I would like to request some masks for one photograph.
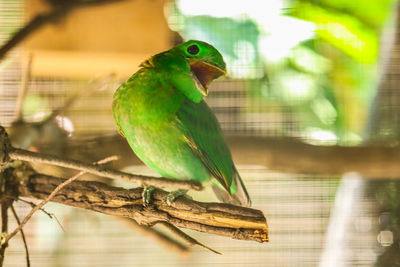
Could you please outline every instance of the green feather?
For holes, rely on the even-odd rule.
[[[203,101],[199,103],[194,103],[189,100],[186,100],[178,111],[177,116],[179,121],[178,126],[186,136],[188,144],[197,157],[200,159],[210,172],[220,183],[225,188],[233,194],[237,192],[229,190],[232,183],[232,172],[233,164],[231,155],[228,147],[223,138],[219,124],[215,116],[207,104]]]

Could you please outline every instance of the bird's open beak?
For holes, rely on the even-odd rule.
[[[227,74],[226,70],[219,67],[203,61],[191,61],[190,63],[189,61],[190,68],[193,74],[193,77],[196,84],[197,89],[205,96],[209,95],[208,94],[208,85],[215,79],[223,75]]]

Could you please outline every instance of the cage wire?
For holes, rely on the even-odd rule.
[[[194,248],[190,255],[183,259],[162,248],[155,242],[128,228],[112,217],[53,204],[48,204],[45,209],[56,215],[65,229],[64,233],[56,222],[43,213],[37,213],[24,228],[31,256],[32,266],[208,266],[212,264],[219,266],[373,266],[384,250],[384,246],[390,246],[390,233],[383,233],[378,219],[383,215],[373,195],[362,189],[369,186],[356,175],[350,175],[343,184],[339,178],[282,174],[271,171],[261,166],[242,166],[238,166],[254,205],[265,213],[270,231],[270,243],[262,244],[235,240],[194,232],[189,233],[202,242],[223,253],[223,255],[214,255],[200,248]],[[168,20],[171,28],[178,31],[186,40],[193,36],[212,41],[224,54],[232,75],[224,80],[213,82],[207,102],[216,114],[225,134],[252,136],[288,136],[315,142],[312,135],[305,134],[304,128],[315,126],[316,118],[309,111],[295,108],[304,102],[303,95],[284,97],[285,92],[280,91],[280,79],[274,79],[272,74],[282,68],[279,64],[266,66],[258,59],[260,51],[251,46],[260,38],[259,28],[246,15],[233,19],[186,15],[175,5],[170,3]],[[94,135],[115,133],[115,128],[111,112],[112,95],[119,83],[112,82],[105,90],[96,91],[78,101],[62,114],[73,123],[73,135]],[[26,118],[33,121],[38,118],[31,114],[44,114],[63,105],[72,94],[88,88],[90,82],[86,80],[34,77],[29,81],[29,90],[25,102]],[[9,127],[15,117],[15,103],[21,83],[23,65],[20,54],[21,49],[17,49],[0,63],[0,123]],[[386,131],[397,132],[390,127],[392,122],[397,122],[399,106],[397,87],[397,73],[387,78],[389,85],[379,97],[380,113],[381,133]],[[8,1],[0,1],[0,37],[3,42],[24,23],[24,1]],[[24,251],[21,240],[18,235],[11,241],[6,253],[5,266],[13,267],[25,266]],[[28,212],[30,206],[17,202],[17,212],[22,216]],[[388,243],[379,243],[379,235],[385,235]],[[13,220],[9,226],[12,230],[17,225]],[[221,31],[228,40],[221,40]],[[316,74],[320,79],[324,79],[323,74]],[[307,77],[299,76],[304,83]],[[322,142],[330,144],[330,138]]]

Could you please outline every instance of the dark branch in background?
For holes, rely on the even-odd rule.
[[[20,43],[30,35],[42,27],[47,24],[54,23],[58,21],[62,18],[66,16],[72,11],[79,8],[89,7],[97,5],[109,4],[123,1],[125,0],[72,0],[64,1],[50,0],[46,2],[51,3],[52,7],[50,11],[41,13],[37,15],[32,19],[22,28],[15,33],[0,49],[0,60],[4,58],[4,57],[9,51]]]
[[[356,172],[360,174],[365,178],[371,178],[375,179],[400,178],[400,146],[386,146],[370,145],[347,147],[334,145],[330,146],[312,145],[293,138],[251,137],[232,137],[227,139],[228,143],[231,148],[235,162],[239,164],[263,165],[272,170],[294,173],[303,174],[334,175],[341,175],[348,172]]]
[[[239,165],[259,165],[275,171],[302,174],[315,174],[326,177],[339,176],[348,172],[358,172],[365,178],[381,179],[388,178],[400,178],[400,146],[365,145],[349,147],[333,145],[333,146],[312,145],[297,139],[291,138],[235,136],[227,136],[226,139],[231,150],[235,163]],[[84,160],[93,160],[93,155],[104,157],[110,154],[120,154],[122,159],[112,165],[118,169],[131,165],[138,165],[142,162],[134,155],[125,140],[116,134],[112,136],[98,136],[82,138],[72,138],[68,139],[62,156]]]

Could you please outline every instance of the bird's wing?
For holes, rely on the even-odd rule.
[[[195,103],[189,100],[186,100],[177,113],[178,125],[183,132],[187,143],[195,154],[203,163],[210,172],[229,193],[236,193],[231,191],[233,172],[235,170],[230,151],[222,135],[222,132],[219,124],[214,114],[205,102]]]

